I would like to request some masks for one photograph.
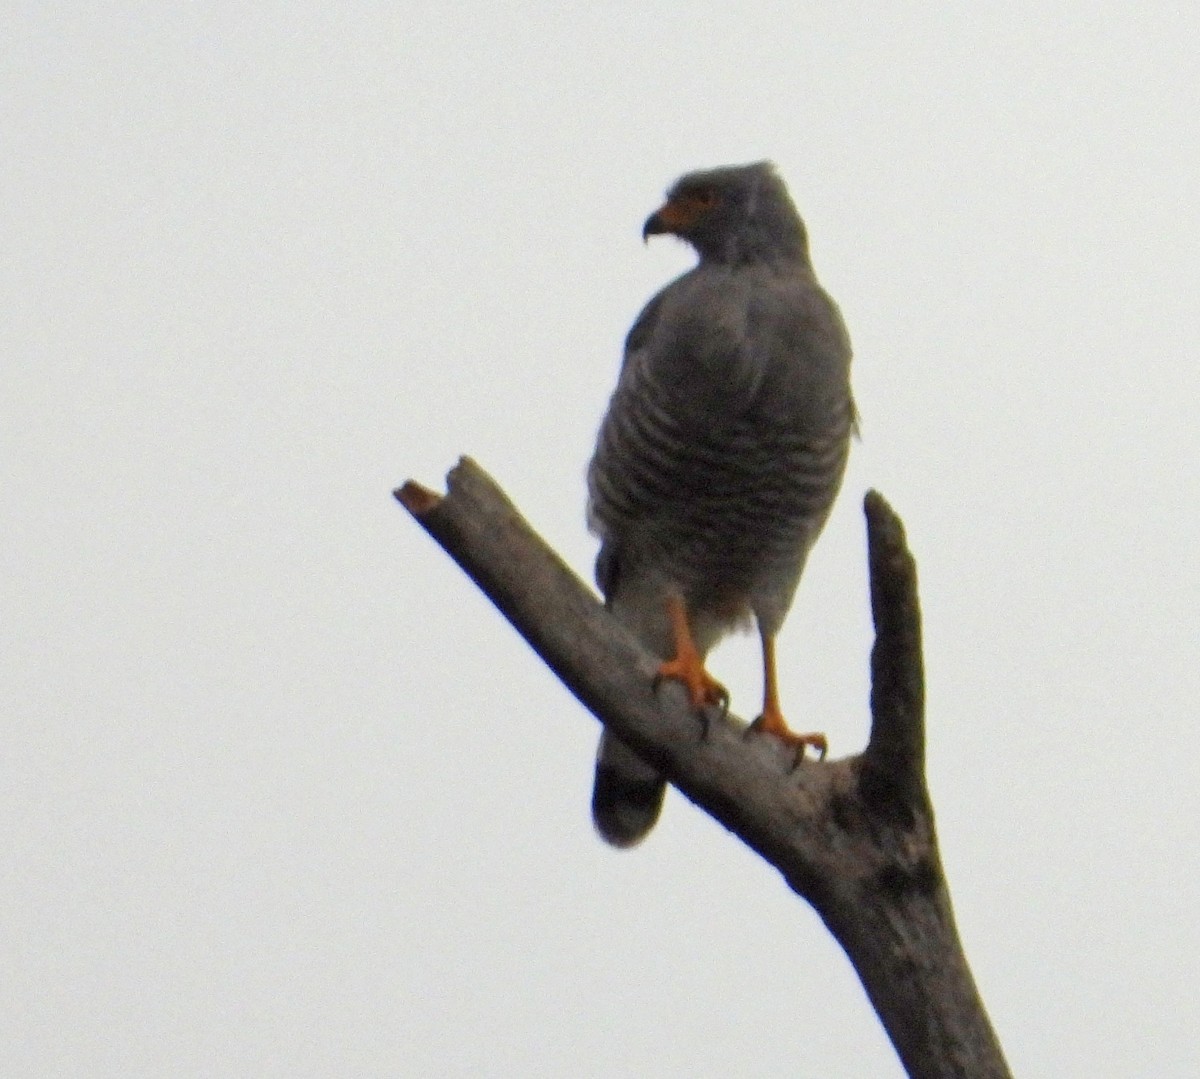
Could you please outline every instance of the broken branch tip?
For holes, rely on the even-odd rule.
[[[412,514],[419,517],[434,509],[442,501],[442,496],[413,480],[407,480],[404,485],[393,492],[395,498]]]

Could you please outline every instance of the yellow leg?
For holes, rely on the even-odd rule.
[[[672,659],[663,662],[658,669],[657,678],[675,680],[683,683],[687,689],[692,707],[699,708],[709,704],[727,705],[729,696],[726,688],[708,674],[692,637],[684,604],[680,598],[672,596],[667,599],[667,612],[671,624],[675,653]]]
[[[769,733],[797,749],[796,761],[803,759],[807,747],[813,747],[819,759],[823,759],[827,752],[828,746],[826,736],[820,733],[799,733],[791,731],[784,720],[779,702],[774,643],[774,638],[761,634],[764,676],[764,701],[762,713],[751,725],[750,730],[760,733]]]

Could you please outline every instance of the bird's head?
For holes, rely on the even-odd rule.
[[[754,262],[797,260],[807,263],[807,239],[804,226],[781,179],[770,162],[759,162],[747,165],[724,167],[690,173],[678,180],[668,192],[665,204],[647,219],[643,228],[643,238],[662,233],[673,234],[693,245],[703,261],[733,264]]]

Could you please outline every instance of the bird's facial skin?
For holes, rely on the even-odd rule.
[[[672,195],[664,205],[646,220],[643,230],[643,239],[647,241],[650,235],[669,233],[684,237],[690,234],[719,203],[719,196],[713,188],[704,187]]]

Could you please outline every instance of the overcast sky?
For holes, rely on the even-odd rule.
[[[10,4],[0,54],[0,499],[0,633],[0,1073],[6,1076],[716,1076],[895,1077],[901,1070],[848,962],[815,916],[770,869],[676,793],[644,846],[615,853],[592,833],[587,806],[597,725],[390,497],[409,476],[436,486],[461,452],[477,457],[575,568],[591,575],[582,477],[631,319],[648,296],[692,261],[669,237],[642,246],[639,225],[682,171],[769,157],[777,162],[808,225],[815,267],[849,322],[864,433],[779,645],[785,710],[797,728],[826,730],[834,756],[860,751],[866,735],[868,620],[861,496],[877,486],[904,517],[921,574],[927,645],[929,776],[960,932],[1014,1073],[1069,1078],[1200,1074],[1195,1002],[1200,900],[1200,569],[1197,561],[1200,19],[1187,5],[1053,2],[957,5],[761,3],[406,3]],[[736,637],[709,664],[748,717],[760,693],[756,642]]]

